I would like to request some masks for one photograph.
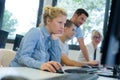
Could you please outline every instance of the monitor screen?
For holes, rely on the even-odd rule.
[[[16,34],[15,40],[14,41],[13,50],[16,51],[18,50],[20,43],[23,37],[23,35]]]
[[[110,15],[107,28],[106,35],[105,33],[103,42],[102,47],[102,55],[101,64],[109,66],[113,66],[112,67],[115,65],[119,65],[120,63],[120,57],[119,59],[120,55],[120,10],[119,3],[120,5],[120,0],[112,0],[111,10],[110,11]]]
[[[104,35],[104,39],[102,43],[102,55],[101,64],[104,65],[105,69],[107,67],[112,67],[113,71],[112,69],[113,74],[109,75],[111,74],[106,74],[104,71],[104,74],[99,74],[103,76],[116,78],[120,79],[120,9],[119,4],[120,6],[120,0],[112,0],[111,3],[112,3],[110,13],[110,15],[107,28],[106,31],[106,33]]]

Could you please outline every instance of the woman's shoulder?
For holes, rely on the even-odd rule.
[[[38,33],[42,33],[41,32],[40,28],[33,27],[35,28],[31,28],[28,32],[29,33],[36,34],[37,36]]]
[[[25,38],[26,36],[29,40],[30,39],[34,37],[34,39],[40,37],[41,33],[40,29],[38,28],[34,28],[36,27],[32,28],[26,33]]]

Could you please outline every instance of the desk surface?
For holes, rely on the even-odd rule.
[[[31,80],[39,80],[37,79],[42,80],[49,79],[55,77],[59,77],[65,75],[65,74],[52,73],[44,71],[43,71],[36,69],[29,68],[25,67],[1,67],[0,70],[0,79],[5,76],[10,75],[21,76]],[[101,76],[96,80],[118,80],[116,79],[104,77],[101,77]],[[75,67],[63,67],[63,70],[70,68],[77,68]]]
[[[32,80],[45,79],[58,76],[61,76],[61,74],[51,73],[39,70],[25,67],[5,67],[7,68],[3,67],[5,68],[0,68],[0,79],[5,76],[8,75],[10,75],[21,76]]]

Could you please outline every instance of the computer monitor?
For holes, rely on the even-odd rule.
[[[105,35],[104,34],[104,38],[102,46],[102,55],[101,64],[106,65],[104,66],[109,66],[113,67],[113,76],[115,77],[119,75],[120,73],[118,73],[118,70],[120,70],[120,66],[119,68],[120,64],[120,10],[119,3],[120,5],[120,0],[112,0],[111,10],[109,19],[108,24],[107,28],[108,26],[108,28]]]
[[[18,50],[19,46],[21,41],[24,36],[19,34],[18,35],[17,33],[14,41],[13,50],[16,51]]]
[[[7,39],[9,32],[2,30],[0,30],[0,48],[5,48],[5,45],[7,41]]]

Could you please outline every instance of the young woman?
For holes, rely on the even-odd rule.
[[[93,30],[91,34],[91,42],[86,45],[86,47],[88,51],[89,60],[91,61],[94,60],[98,62],[99,64],[101,60],[100,46],[99,48],[98,46],[99,44],[102,40],[102,34],[97,30]],[[85,61],[85,59],[83,57],[82,52],[79,56],[79,61]]]
[[[98,48],[98,46],[102,39],[102,37],[101,33],[97,30],[93,30],[91,36],[91,42],[85,46],[87,46],[87,48],[90,62],[92,60],[97,60],[99,63],[101,58],[99,57],[101,57],[100,48],[99,46]]]
[[[55,68],[57,69],[61,68],[60,62],[61,60],[61,50],[59,46],[59,43],[58,38],[62,33],[64,29],[64,25],[66,21],[67,14],[66,13],[63,9],[56,7],[51,7],[49,6],[44,8],[44,12],[43,16],[44,22],[44,26],[39,27],[35,28],[33,28],[26,34],[21,42],[19,49],[14,59],[10,64],[10,66],[15,67],[29,67],[43,70],[47,70],[51,72],[56,72]]]

